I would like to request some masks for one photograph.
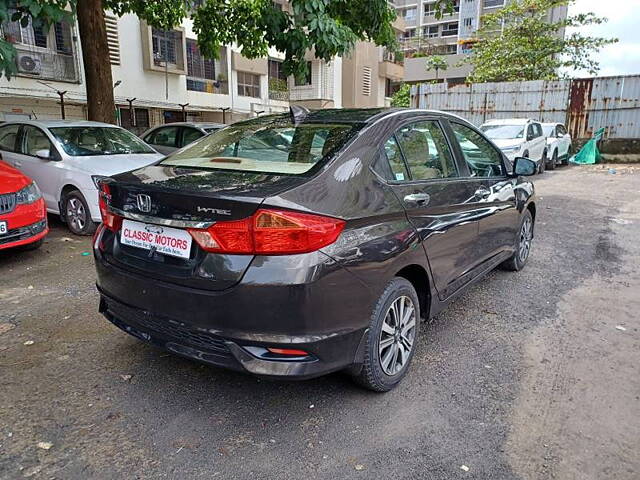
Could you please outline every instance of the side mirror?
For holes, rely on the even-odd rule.
[[[43,160],[52,160],[51,153],[49,149],[42,149],[36,151],[35,154],[36,157]]]
[[[513,176],[529,176],[534,175],[537,171],[537,166],[536,162],[528,158],[522,157],[516,157],[514,161],[513,168]]]

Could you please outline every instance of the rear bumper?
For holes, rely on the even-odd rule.
[[[97,286],[101,296],[100,311],[114,325],[137,338],[186,357],[217,366],[273,378],[307,379],[342,369],[362,361],[362,350],[370,312],[369,305],[345,306],[345,299],[339,293],[331,297],[325,293],[323,280],[303,285],[260,285],[240,283],[229,289],[214,292],[175,285],[135,274],[108,263],[96,249]],[[291,360],[287,359],[266,359],[254,354],[255,350],[246,347],[301,349],[310,354],[309,358]],[[327,276],[330,286],[340,282],[343,275],[353,286],[353,279],[347,271],[340,269]],[[361,313],[356,316],[351,314],[357,310]]]

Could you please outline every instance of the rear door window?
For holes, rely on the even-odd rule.
[[[405,181],[410,179],[401,151],[394,135],[386,141],[384,145],[384,155],[387,160],[393,177],[389,180],[401,181]]]
[[[147,142],[154,145],[172,147],[177,147],[177,142],[179,127],[175,126],[170,127],[166,127],[160,128],[151,134]]]
[[[36,127],[28,125],[25,125],[22,138],[21,153],[32,156],[36,156],[37,152],[41,150],[47,150],[51,152],[52,145],[49,139],[43,131]]]
[[[205,135],[200,131],[194,128],[188,127],[183,127],[181,146],[187,145],[195,141]]]
[[[11,152],[15,151],[17,136],[20,127],[21,126],[17,124],[13,124],[0,127],[0,150]]]

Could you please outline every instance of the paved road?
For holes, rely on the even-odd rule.
[[[537,229],[533,253],[527,268],[518,274],[496,271],[429,324],[422,325],[421,344],[411,371],[399,388],[384,395],[361,391],[340,374],[301,383],[275,383],[200,365],[143,344],[117,330],[98,315],[92,259],[89,239],[71,238],[58,223],[41,252],[0,254],[0,478],[88,479],[97,478],[346,479],[636,479],[640,477],[640,203],[640,171],[617,172],[573,167],[546,173],[536,181],[539,198]],[[50,450],[38,447],[38,442],[51,442]]]

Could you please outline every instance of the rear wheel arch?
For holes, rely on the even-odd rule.
[[[420,305],[420,309],[424,319],[428,319],[430,310],[431,294],[430,285],[431,285],[429,276],[426,270],[423,266],[417,264],[413,264],[404,267],[395,274],[395,276],[403,278],[410,282],[418,295]]]

